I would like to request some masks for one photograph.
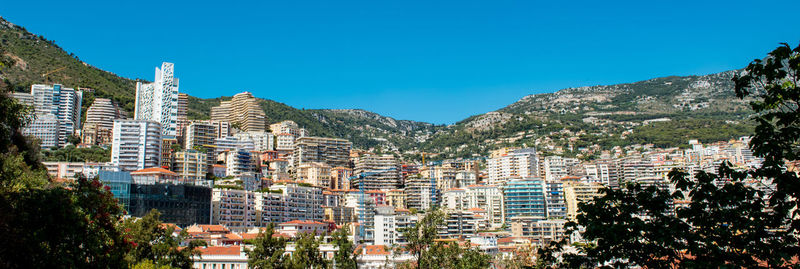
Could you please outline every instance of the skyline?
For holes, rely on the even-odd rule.
[[[483,5],[472,2],[458,5],[444,3],[379,5],[374,3],[344,4],[317,3],[316,8],[259,3],[248,9],[235,5],[219,7],[162,3],[159,9],[135,9],[125,4],[65,3],[39,4],[34,8],[28,3],[9,3],[0,10],[0,16],[37,34],[44,36],[89,64],[125,77],[150,80],[156,67],[164,61],[176,63],[176,76],[181,78],[181,91],[202,98],[229,96],[245,91],[299,108],[360,108],[398,119],[450,124],[468,117],[502,108],[529,94],[553,92],[562,88],[625,83],[672,75],[701,75],[746,67],[750,59],[760,57],[781,42],[797,43],[800,33],[800,25],[787,16],[755,21],[746,18],[751,14],[762,14],[777,1],[762,5],[730,2],[715,5],[706,3],[674,4],[663,7],[644,3],[612,4],[583,3],[572,6],[516,5],[506,2]],[[42,19],[41,14],[49,12],[71,14],[70,19],[55,21]],[[800,7],[800,3],[787,2],[780,5],[788,9]],[[218,21],[205,20],[203,15],[215,15]],[[170,10],[169,16],[163,16],[163,10]]]

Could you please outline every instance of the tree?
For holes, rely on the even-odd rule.
[[[81,143],[81,141],[80,137],[74,135],[70,135],[67,139],[69,143],[73,145],[77,145]]]
[[[298,234],[299,237],[296,241],[296,246],[291,258],[291,267],[296,269],[315,268],[325,268],[327,264],[326,260],[321,256],[319,248],[319,241],[316,240],[315,232],[310,233],[302,233]]]
[[[353,269],[357,268],[357,254],[353,252],[355,251],[355,246],[353,242],[348,239],[349,230],[347,226],[346,226],[332,233],[332,241],[337,248],[337,250],[334,256],[334,267],[344,269]]]
[[[288,268],[287,261],[284,256],[286,241],[280,237],[274,237],[274,226],[271,222],[264,232],[260,233],[253,241],[251,245],[255,246],[250,250],[246,250],[248,257],[248,267],[255,269],[273,269]]]
[[[715,174],[701,171],[692,178],[686,173],[676,169],[669,173],[669,180],[675,187],[673,194],[664,188],[644,187],[636,183],[628,183],[620,189],[604,189],[605,196],[594,198],[591,202],[579,205],[580,211],[576,222],[568,224],[567,234],[580,230],[585,241],[572,244],[573,251],[564,251],[568,241],[555,242],[539,252],[541,258],[537,261],[540,266],[585,267],[619,267],[640,266],[649,268],[680,267],[703,268],[736,267],[755,268],[781,268],[794,266],[799,253],[797,209],[800,185],[796,172],[786,169],[786,163],[797,161],[800,133],[798,107],[800,91],[797,87],[800,47],[793,50],[785,44],[772,52],[765,60],[756,60],[741,74],[734,77],[736,94],[740,99],[755,95],[751,105],[755,113],[753,117],[757,124],[750,146],[756,156],[764,158],[763,166],[749,170],[735,170],[727,163],[723,163]],[[686,201],[685,206],[673,206],[674,201]]]
[[[156,265],[160,267],[165,265],[177,268],[191,268],[193,263],[192,257],[200,254],[198,248],[206,243],[198,240],[191,241],[187,247],[180,248],[180,244],[188,237],[187,231],[182,231],[178,234],[174,235],[175,227],[170,225],[166,225],[159,220],[161,214],[155,208],[139,219],[132,219],[126,220],[123,226],[134,246],[127,256],[127,260],[132,264],[142,261],[151,261]]]
[[[5,93],[0,93],[0,213],[0,233],[4,234],[0,241],[0,268],[121,268],[127,265],[124,259],[125,254],[130,246],[124,239],[116,224],[120,221],[122,210],[108,189],[103,188],[101,183],[95,179],[77,178],[71,183],[52,182],[40,161],[38,149],[35,141],[22,135],[20,130],[29,120],[29,108],[8,97]]]
[[[412,227],[404,231],[404,235],[408,241],[407,249],[416,257],[416,264],[406,264],[405,267],[416,268],[488,268],[492,258],[476,249],[468,248],[463,248],[454,242],[442,241],[436,241],[438,238],[438,227],[445,224],[445,213],[440,210],[433,210],[427,214]]]

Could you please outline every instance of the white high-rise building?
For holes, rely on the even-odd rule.
[[[115,166],[119,166],[122,171],[134,171],[152,167],[159,167],[161,162],[161,147],[162,131],[159,122],[137,120],[114,120],[111,161]]]
[[[179,83],[178,79],[174,77],[174,63],[163,62],[161,68],[156,67],[155,74],[155,81],[151,83],[136,82],[136,93],[135,120],[142,120],[159,122],[162,127],[162,136],[165,138],[175,138],[177,134],[178,110],[178,93]]]
[[[538,162],[536,150],[532,148],[526,148],[513,151],[507,154],[488,159],[487,162],[488,184],[501,185],[510,179],[521,178],[525,178],[538,176]]]
[[[76,133],[74,132],[80,129],[81,125],[82,92],[69,88],[64,88],[61,84],[47,85],[35,84],[31,86],[31,94],[33,102],[34,111],[36,118],[31,126],[26,128],[22,133],[33,135],[43,141],[42,147],[56,146],[60,147],[66,145],[68,137]],[[58,131],[58,135],[54,138],[48,135],[48,137],[43,137],[37,136],[43,134],[52,134],[53,130],[43,130],[40,128],[49,128],[53,127],[53,118],[45,115],[53,115],[57,123],[56,127]],[[46,141],[55,141],[54,145]],[[36,122],[40,120],[44,122]],[[24,102],[29,102],[29,99]]]

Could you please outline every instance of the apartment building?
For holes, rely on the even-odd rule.
[[[331,167],[325,163],[319,162],[312,162],[308,163],[305,163],[296,168],[296,176],[299,182],[304,182],[316,186],[324,188],[331,188]]]
[[[285,120],[268,126],[273,134],[287,134],[291,135],[295,138],[302,136],[301,129],[298,124],[293,121],[289,120]]]
[[[538,170],[538,159],[536,150],[532,148],[528,148],[509,151],[504,151],[495,155],[487,160],[487,184],[500,185],[511,179],[534,177],[539,175]]]
[[[471,185],[464,188],[457,188],[444,191],[442,195],[442,207],[457,210],[465,210],[477,208],[484,210],[486,217],[490,226],[496,228],[501,227],[505,220],[505,209],[503,193],[497,186],[491,185]]]
[[[507,182],[503,190],[506,215],[506,222],[509,222],[515,218],[520,217],[532,217],[544,219],[547,215],[546,198],[544,193],[545,189],[545,182],[542,178],[536,177],[528,177],[530,178],[517,179]]]
[[[253,142],[255,150],[261,152],[270,151],[274,150],[274,135],[271,133],[263,131],[251,131],[247,132],[241,132],[234,135],[236,137],[241,140],[248,140]]]
[[[234,232],[244,232],[260,225],[258,210],[262,197],[261,193],[251,191],[219,188],[214,188],[212,191],[211,203],[212,209],[212,224],[217,224],[225,226]]]
[[[136,120],[114,120],[111,158],[111,162],[124,171],[134,171],[146,168],[160,166],[161,162],[161,154],[162,132],[160,123],[152,121]]]
[[[386,204],[395,208],[407,208],[406,201],[406,197],[407,197],[404,190],[402,189],[394,189],[386,191]]]
[[[66,140],[62,139],[63,135],[61,131],[60,122],[55,114],[43,114],[36,116],[34,121],[24,127],[22,131],[23,135],[36,137],[40,142],[41,148],[48,149],[54,147],[58,147],[64,144]]]
[[[23,128],[23,134],[27,135],[31,135],[41,140],[43,148],[66,146],[68,136],[74,135],[76,131],[81,129],[81,120],[82,92],[69,88],[65,88],[59,84],[50,85],[32,84],[30,94],[20,93],[12,94],[22,102],[33,106],[35,116],[32,123]]]
[[[331,189],[347,190],[351,189],[351,185],[350,178],[354,174],[352,169],[340,166],[338,166],[331,169]]]
[[[608,164],[590,164],[584,166],[586,175],[585,183],[595,183],[600,184],[604,186],[610,186],[610,170]]]
[[[350,167],[349,158],[349,154],[353,144],[349,141],[344,139],[316,137],[300,137],[295,142],[292,157],[292,167],[299,167],[302,163],[317,162],[323,162],[333,167],[339,166]]]
[[[226,172],[226,176],[232,176],[236,177],[241,176],[245,174],[253,174],[258,173],[256,166],[259,162],[257,159],[258,157],[250,151],[239,149],[241,150],[231,151],[227,154],[225,163],[227,171]]]
[[[189,184],[210,186],[210,182],[207,182],[206,177],[208,170],[208,165],[207,154],[198,150],[188,149],[187,150],[179,151],[174,154],[174,162],[172,166],[173,171],[177,173],[180,180]]]
[[[250,92],[243,92],[233,96],[230,101],[222,101],[218,107],[213,107],[211,111],[211,120],[225,121],[237,126],[241,131],[248,132],[252,131],[261,132],[266,131],[266,115],[260,105],[259,99],[255,98]]]
[[[439,201],[439,192],[436,188],[435,180],[428,178],[410,178],[407,183],[404,190],[407,198],[406,203],[409,209],[414,209],[426,211],[430,209],[433,206],[437,205]]]
[[[158,122],[161,126],[162,137],[173,139],[177,137],[178,105],[179,80],[174,77],[174,63],[163,62],[160,68],[156,67],[155,72],[155,81],[151,83],[136,82],[136,99],[134,116],[135,120],[152,121]]]
[[[394,155],[387,154],[381,155],[367,154],[356,159],[354,172],[357,176],[351,184],[359,188],[363,187],[366,190],[387,190],[400,188],[402,184],[402,173],[399,160],[396,159]]]
[[[544,179],[548,181],[558,181],[565,177],[569,175],[569,172],[572,167],[579,164],[579,160],[572,158],[566,158],[559,156],[548,156],[543,159],[542,164],[542,174],[544,175]]]
[[[112,135],[113,123],[115,119],[120,119],[124,118],[123,114],[120,110],[110,99],[104,98],[96,98],[92,104],[87,110],[86,115],[86,119],[83,128],[83,143],[88,144],[104,144],[111,143]]]

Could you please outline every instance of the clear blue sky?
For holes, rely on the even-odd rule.
[[[234,1],[11,1],[0,4],[0,16],[48,38],[92,65],[132,78],[153,79],[153,69],[163,61],[175,62],[182,92],[205,98],[251,90],[256,96],[276,100],[300,108],[361,108],[397,118],[440,123],[452,123],[469,116],[499,109],[529,94],[547,92],[569,87],[630,82],[668,75],[706,74],[744,67],[751,59],[763,56],[780,42],[795,44],[800,40],[800,21],[794,13],[800,9],[800,1],[637,1],[612,3],[608,1],[381,1],[256,1],[245,3]]]

